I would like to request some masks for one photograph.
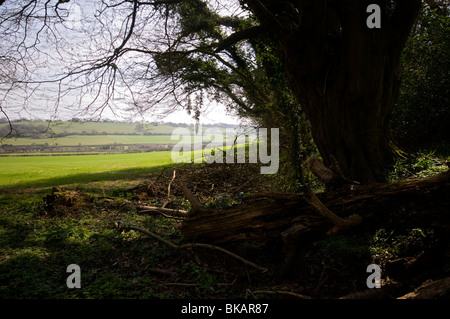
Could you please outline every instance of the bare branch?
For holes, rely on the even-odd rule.
[[[120,230],[134,230],[145,234],[161,242],[167,246],[174,249],[199,248],[206,248],[212,250],[218,251],[228,255],[235,259],[240,261],[246,265],[250,266],[264,272],[268,271],[268,269],[264,267],[258,265],[231,252],[225,249],[218,246],[208,244],[198,243],[191,243],[183,244],[178,246],[149,231],[142,228],[130,225],[126,225],[122,222],[118,222],[116,227]]]

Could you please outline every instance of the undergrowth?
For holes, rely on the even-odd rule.
[[[137,203],[160,206],[167,201],[167,186],[172,177],[172,171],[168,169],[141,185],[115,184],[100,187],[89,185],[74,185],[78,190],[96,199],[86,204],[66,207],[52,215],[45,213],[43,197],[51,192],[50,188],[30,189],[21,192],[0,192],[0,299],[20,298],[81,299],[134,298],[245,298],[248,292],[267,289],[296,289],[296,292],[317,297],[333,297],[364,288],[366,275],[365,268],[370,263],[381,264],[384,272],[400,260],[403,264],[415,258],[428,248],[435,235],[431,229],[413,228],[395,232],[386,228],[367,232],[338,236],[320,241],[311,246],[305,246],[304,258],[298,270],[301,279],[294,282],[280,282],[277,278],[277,268],[266,274],[255,273],[238,262],[217,253],[195,249],[176,251],[135,231],[121,232],[115,226],[118,220],[153,231],[177,245],[183,242],[179,220],[148,214],[140,214],[132,207]],[[222,208],[241,203],[244,196],[253,191],[270,190],[272,179],[264,180],[254,173],[255,168],[219,165],[196,168],[179,167],[176,181],[184,173],[198,199],[208,208]],[[391,181],[430,176],[446,170],[445,158],[438,158],[433,152],[398,161],[389,177]],[[66,269],[69,264],[78,264],[81,269],[81,289],[69,289],[66,284],[67,274]],[[171,191],[170,202],[167,207],[189,210],[190,206],[174,182]],[[387,280],[388,274],[383,274],[383,279]],[[252,174],[251,180],[244,174]]]
[[[435,150],[427,153],[420,153],[406,157],[402,157],[396,160],[391,170],[389,171],[387,176],[388,182],[393,182],[410,178],[423,178],[435,175],[447,171],[449,168],[445,165],[446,161],[450,161],[450,156],[447,157],[443,156],[437,156]]]

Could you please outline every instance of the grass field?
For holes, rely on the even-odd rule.
[[[73,185],[97,181],[131,180],[136,178],[140,178],[148,175],[154,173],[156,169],[174,164],[172,160],[171,151],[159,151],[157,152],[129,153],[117,154],[91,155],[34,156],[14,156],[0,157],[0,188],[12,188],[45,187],[57,186],[73,184]],[[201,156],[201,151],[196,151],[191,154],[191,159]],[[188,159],[189,155],[185,158]]]
[[[155,168],[172,164],[171,154],[170,150],[165,152],[156,152],[125,154],[91,155],[49,156],[19,157],[0,157],[0,187],[10,187],[17,188],[55,186],[82,183],[93,181],[104,181],[120,179],[130,179],[154,172]]]
[[[10,138],[2,140],[3,144],[20,145],[47,145],[51,146],[56,145],[61,146],[96,145],[121,144],[164,144],[177,143],[179,140],[171,140],[171,135],[150,135],[146,136],[138,135],[72,135],[56,138],[42,138],[38,139],[30,138]]]

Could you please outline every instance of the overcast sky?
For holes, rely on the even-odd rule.
[[[125,111],[132,103],[131,95],[135,92],[127,92],[117,85],[113,96],[108,90],[107,86],[87,87],[77,90],[72,87],[78,82],[71,80],[66,83],[62,82],[29,85],[26,91],[20,90],[24,85],[12,89],[4,82],[0,88],[0,104],[3,110],[12,120],[21,117],[29,119],[66,119],[74,117],[87,118],[91,116],[114,119],[116,115],[118,120],[150,121],[165,121],[185,123],[194,123],[192,117],[184,110],[180,109],[172,112],[165,117],[160,116],[167,112],[167,107],[162,103],[151,110],[140,114],[135,114],[131,111]],[[40,34],[38,44],[24,53],[30,55],[25,63],[27,71],[27,76],[34,80],[49,79],[56,78],[81,61],[90,61],[98,51],[99,56],[111,48],[111,42],[108,36],[114,37],[114,31],[119,32],[124,20],[119,11],[117,17],[105,15],[112,21],[112,31],[110,35],[96,29],[100,25],[94,20],[95,5],[100,1],[77,0],[59,5],[63,9],[60,14],[68,14],[63,25],[41,30],[42,22],[28,26],[28,46],[36,41],[36,34]],[[228,114],[224,106],[216,102],[205,102],[200,122],[205,124],[217,123],[238,124],[238,119]],[[103,108],[101,112],[94,112],[106,99],[106,93],[110,98],[108,107]],[[97,99],[88,112],[82,110],[89,104],[93,97]],[[1,45],[5,47],[14,41],[3,37]],[[58,38],[56,47],[56,41],[47,43],[46,36]],[[26,71],[19,68],[16,72],[18,78]],[[0,56],[5,56],[12,53],[1,51]],[[102,32],[102,37],[95,36],[96,32]],[[130,64],[125,66],[129,67],[134,60],[129,59]],[[4,4],[0,10],[8,8]],[[124,74],[132,71],[124,69]],[[92,46],[98,48],[93,51]],[[174,110],[173,104],[169,107]],[[5,115],[0,113],[0,118]],[[80,77],[80,81],[85,80]]]

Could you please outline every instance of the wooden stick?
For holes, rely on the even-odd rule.
[[[185,219],[181,217],[177,217],[170,215],[168,215],[160,211],[156,210],[143,210],[139,212],[142,213],[156,213],[161,215],[167,218],[169,218],[177,220],[183,220]]]
[[[259,294],[278,295],[285,295],[294,297],[300,299],[312,299],[311,297],[303,295],[288,291],[275,291],[266,290],[262,291],[255,291],[250,293],[255,294]]]
[[[162,204],[162,208],[166,208],[164,207],[169,203],[170,199],[170,195],[171,185],[174,180],[176,176],[176,172],[174,168],[173,172],[173,176],[170,182],[169,181],[168,190],[167,199],[163,205]]]
[[[240,261],[245,264],[255,268],[264,272],[268,271],[268,269],[258,265],[239,256],[227,250],[217,246],[207,244],[197,243],[189,243],[178,246],[151,232],[142,228],[130,225],[125,225],[121,220],[117,224],[117,228],[121,230],[134,230],[145,234],[153,238],[174,249],[181,249],[198,247],[203,248],[207,248],[213,250],[219,251],[228,255]]]
[[[160,207],[152,206],[138,206],[137,208],[139,212],[155,212],[153,211],[160,212],[170,214],[174,216],[183,217],[187,217],[185,216],[189,213],[187,211],[178,209],[172,209]]]
[[[229,251],[218,246],[208,244],[196,243],[187,243],[189,244],[184,244],[178,247],[181,248],[179,249],[186,248],[197,247],[206,248],[219,251],[228,255],[240,261],[245,264],[253,267],[264,272],[268,271],[268,269],[260,266],[237,255]]]
[[[145,234],[157,240],[174,249],[178,249],[178,246],[153,233],[149,231],[142,228],[130,225],[125,225],[123,221],[119,221],[116,225],[119,230],[123,230],[127,231],[128,230],[133,230],[144,233]]]
[[[161,275],[173,277],[176,276],[176,273],[163,269],[157,268],[147,268],[149,269],[145,269],[150,272],[159,274]]]
[[[199,286],[199,284],[189,283],[178,283],[174,282],[176,283],[165,283],[164,285],[168,286],[172,286],[189,287],[195,287]]]

